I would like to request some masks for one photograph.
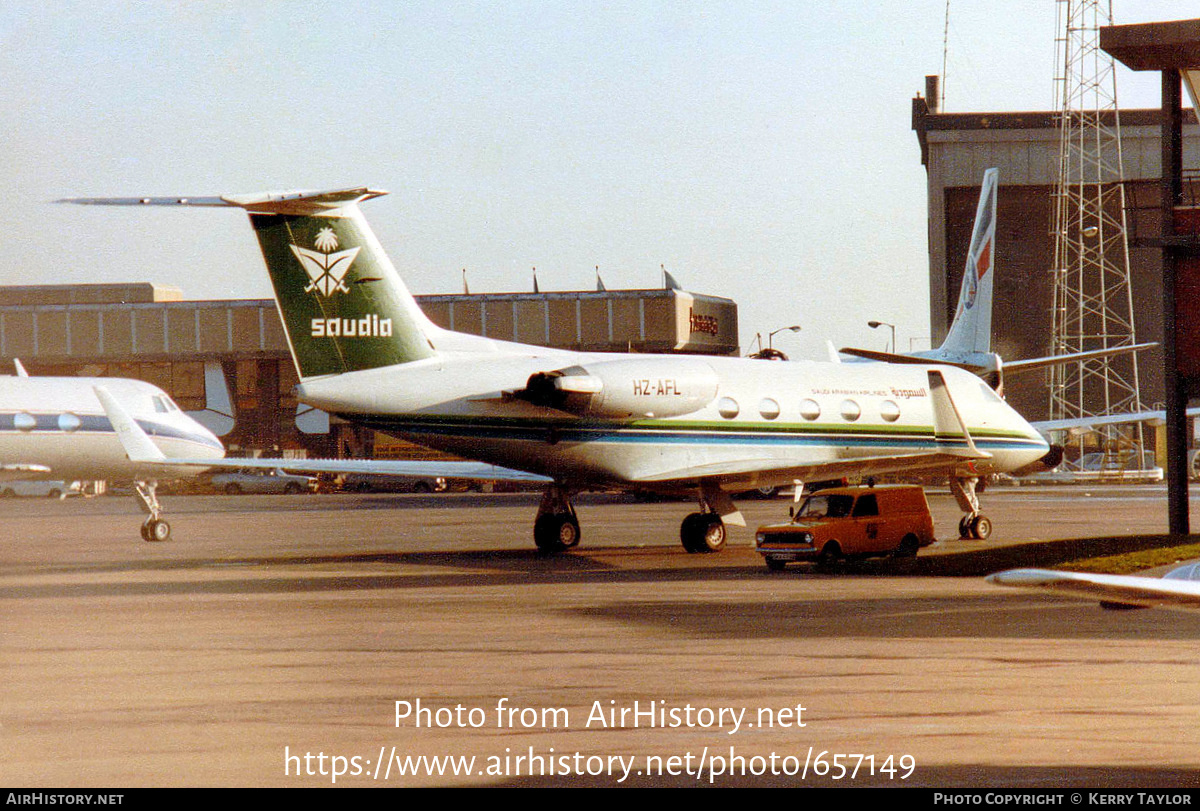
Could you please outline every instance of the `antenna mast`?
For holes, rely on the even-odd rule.
[[[1126,231],[1124,175],[1113,60],[1099,48],[1099,27],[1112,24],[1111,0],[1058,0],[1056,115],[1060,129],[1059,171],[1054,200],[1054,289],[1052,354],[1067,354],[1134,344],[1136,340]],[[1136,352],[1052,367],[1050,402],[1052,420],[1141,411]],[[1103,428],[1099,449],[1105,453],[1102,470],[1142,469],[1143,438],[1141,424],[1131,427]],[[1077,441],[1080,456],[1085,449],[1082,435]]]

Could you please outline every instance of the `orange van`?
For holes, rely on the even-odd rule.
[[[910,485],[871,487],[844,487],[817,491],[805,500],[789,522],[762,526],[756,532],[756,545],[771,570],[782,570],[789,561],[814,560],[826,564],[848,557],[885,556],[908,557],[916,555],[919,548],[935,542],[933,523],[922,487]]]

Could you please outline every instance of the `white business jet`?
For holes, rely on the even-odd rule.
[[[975,375],[950,365],[793,362],[775,363],[744,358],[575,352],[499,341],[440,329],[424,315],[386,256],[357,205],[385,193],[368,187],[197,198],[78,198],[63,202],[104,205],[226,206],[247,210],[262,249],[300,381],[298,400],[353,422],[461,456],[549,478],[533,527],[537,548],[552,552],[577,545],[581,534],[571,495],[597,486],[695,492],[700,509],[684,518],[679,535],[688,552],[715,551],[725,545],[727,524],[745,524],[728,494],[756,487],[790,485],[798,481],[913,471],[941,471],[962,478],[1034,468],[1050,449],[1043,437]],[[988,520],[977,513],[967,518],[986,528]]]
[[[173,458],[186,458],[191,461],[218,460],[225,455],[221,442],[208,430],[179,409],[164,391],[148,383],[134,379],[27,376],[18,362],[18,375],[0,377],[0,477],[4,479],[133,480],[139,501],[148,514],[141,531],[145,540],[164,541],[170,537],[170,525],[164,520],[156,494],[158,479],[194,477],[202,471],[196,464],[173,465]],[[131,460],[101,401],[105,398],[119,405],[154,449],[160,461],[150,464]]]

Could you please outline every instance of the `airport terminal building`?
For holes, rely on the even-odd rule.
[[[184,300],[179,288],[147,283],[0,287],[0,357],[20,360],[32,375],[129,377],[148,381],[168,392],[176,402],[221,436],[231,455],[322,457],[419,458],[428,454],[421,448],[338,421],[298,403],[292,391],[298,380],[274,300]],[[584,351],[737,355],[737,306],[732,300],[670,289],[421,296],[416,298],[431,320],[445,328],[503,340]]]

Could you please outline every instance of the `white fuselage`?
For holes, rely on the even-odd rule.
[[[136,464],[130,461],[95,393],[95,386],[102,386],[118,400],[167,458],[220,459],[225,453],[219,439],[177,407],[163,391],[144,381],[114,378],[0,377],[0,465],[6,466],[5,479],[40,478],[85,480],[188,477],[196,475],[202,468]],[[48,467],[50,472],[30,474],[19,467],[29,465]]]
[[[304,381],[297,391],[302,401],[370,426],[470,458],[523,469],[575,483],[611,481],[663,487],[691,484],[710,477],[732,487],[931,468],[930,457],[946,444],[937,440],[929,374],[932,368],[944,376],[955,407],[978,449],[991,457],[964,465],[959,476],[1011,471],[1031,464],[1046,454],[1048,443],[974,374],[946,366],[761,361],[738,358],[573,353],[495,342],[470,342],[471,350],[490,345],[491,351],[443,351],[433,358],[406,364]],[[586,391],[589,405],[553,409],[514,395],[525,389],[532,374],[565,370],[574,391]],[[647,405],[643,413],[619,412],[630,403]],[[617,406],[596,410],[602,392]],[[940,467],[954,473],[957,468],[942,459]]]

